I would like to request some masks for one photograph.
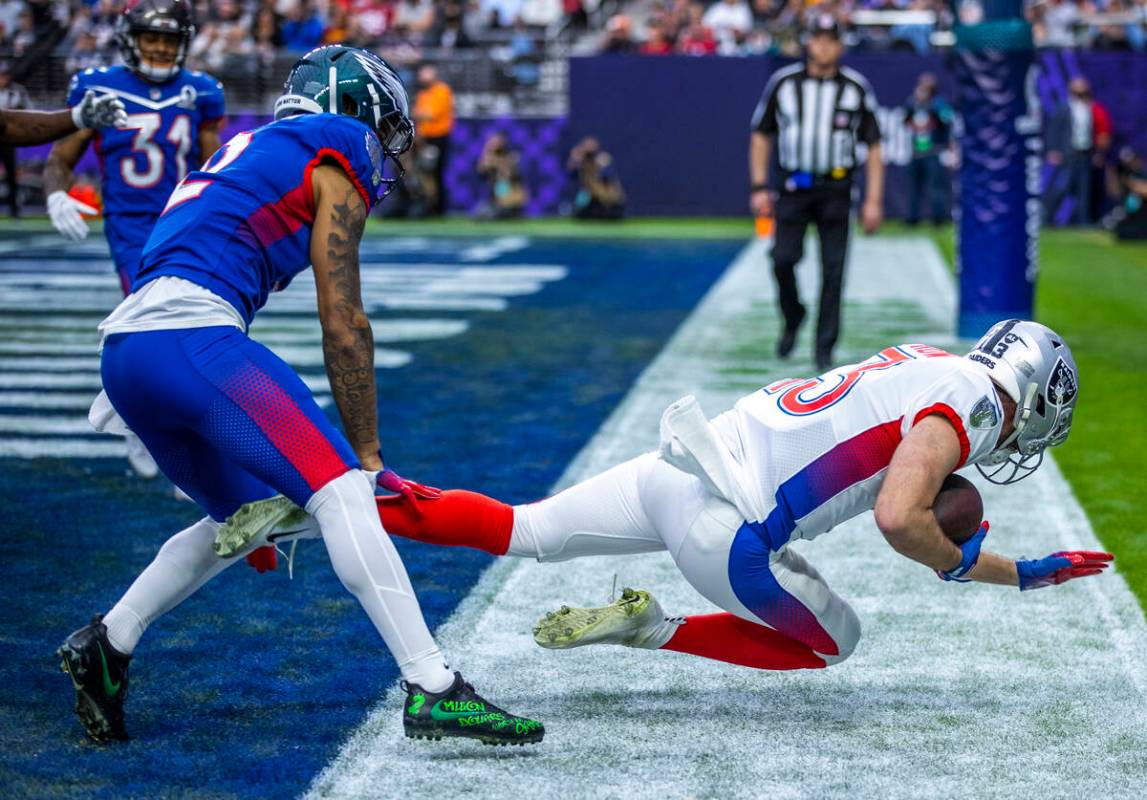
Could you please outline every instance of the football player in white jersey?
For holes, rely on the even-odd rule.
[[[1103,552],[1062,552],[1034,561],[1014,561],[981,549],[988,525],[960,547],[946,537],[930,509],[946,476],[973,463],[995,483],[1013,483],[1037,469],[1046,449],[1066,441],[1078,392],[1077,370],[1068,346],[1052,330],[1033,322],[1010,320],[995,325],[964,359],[926,345],[891,346],[866,361],[811,378],[779,381],[739,400],[733,409],[709,421],[691,396],[672,405],[661,418],[661,451],[642,455],[538,503],[510,507],[484,496],[455,490],[437,494],[415,484],[397,482],[398,496],[377,500],[386,531],[432,543],[478,547],[492,553],[558,561],[589,555],[614,555],[667,550],[692,586],[727,613],[682,617],[667,616],[648,592],[627,590],[619,601],[598,609],[563,609],[540,621],[534,637],[543,647],[562,648],[601,643],[684,652],[758,669],[821,668],[848,658],[861,631],[855,612],[789,544],[796,539],[812,539],[870,508],[884,537],[896,551],[935,570],[945,580],[985,582],[1031,589],[1101,572],[1113,557]]]

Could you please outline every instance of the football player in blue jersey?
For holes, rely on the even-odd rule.
[[[107,127],[83,130],[55,144],[45,165],[44,185],[49,215],[56,230],[74,242],[87,237],[89,229],[82,216],[99,212],[69,195],[74,169],[90,142],[100,156],[106,236],[124,293],[128,293],[138,271],[141,252],[173,188],[217,150],[220,144],[219,129],[225,112],[222,86],[214,77],[182,68],[195,28],[188,0],[142,0],[125,10],[117,22],[117,41],[125,65],[86,70],[73,76],[67,101],[71,106],[92,91],[112,94],[124,103],[128,114],[123,128]],[[127,436],[127,460],[141,477],[152,478],[159,473],[153,459],[135,436]]]
[[[191,172],[175,189],[146,246],[132,292],[102,324],[102,380],[108,401],[155,457],[163,473],[202,506],[208,516],[173,536],[107,615],[71,634],[58,652],[76,690],[76,710],[89,735],[98,741],[126,738],[123,713],[130,657],[146,627],[252,548],[219,555],[215,539],[220,528],[243,507],[283,494],[316,518],[335,572],[364,608],[398,663],[408,693],[402,716],[407,737],[468,736],[492,745],[540,742],[545,732],[539,723],[508,714],[478,695],[460,674],[449,669],[424,620],[401,559],[381,525],[374,499],[375,482],[404,493],[423,490],[385,469],[380,453],[372,332],[360,298],[359,245],[369,210],[395,182],[383,174],[387,160],[399,175],[398,159],[414,140],[407,95],[398,77],[381,58],[355,48],[328,46],[309,52],[292,69],[270,125],[235,135],[201,170]],[[286,363],[245,333],[253,317],[275,291],[313,264],[326,370],[345,433],[340,432],[317,404],[306,385]]]
[[[117,23],[117,41],[125,65],[85,70],[72,77],[67,103],[72,106],[90,90],[115,95],[127,106],[126,127],[83,130],[55,144],[45,166],[44,184],[52,223],[62,235],[74,241],[87,237],[88,227],[80,215],[97,213],[66,194],[73,181],[73,169],[91,142],[100,156],[105,213],[105,233],[126,295],[135,277],[142,249],[174,186],[220,147],[219,130],[225,112],[222,86],[214,77],[182,68],[195,28],[188,0],[142,0],[124,11]]]

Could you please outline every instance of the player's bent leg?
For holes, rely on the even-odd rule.
[[[545,730],[538,722],[511,715],[479,696],[458,674],[450,671],[427,627],[401,559],[381,525],[370,479],[361,470],[351,470],[317,490],[305,509],[317,519],[335,572],[347,589],[359,600],[397,661],[408,692],[404,715],[405,735],[416,738],[467,737],[489,744],[523,744],[541,741]]]
[[[664,648],[747,666],[766,669],[816,668],[841,661],[852,651],[859,636],[859,623],[851,608],[828,588],[817,572],[800,556],[787,548],[774,555],[745,523],[735,506],[708,494],[693,521],[681,523],[668,518],[659,521],[669,549],[684,577],[706,598],[732,615],[687,616]],[[654,483],[651,494],[655,497],[658,487]]]
[[[507,555],[536,558],[540,561],[561,561],[590,555],[620,555],[662,551],[665,546],[641,503],[640,487],[645,475],[659,463],[656,454],[649,453],[619,465],[537,503],[515,506],[512,533]]]

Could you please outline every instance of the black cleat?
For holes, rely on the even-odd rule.
[[[833,366],[831,353],[818,353],[815,359],[815,364],[819,374],[829,371]]]
[[[778,358],[785,359],[791,354],[795,347],[797,334],[802,323],[806,315],[806,310],[802,307],[798,318],[795,324],[791,325],[786,322],[781,335],[776,344],[776,353]]]
[[[488,745],[523,745],[541,742],[544,736],[544,727],[540,722],[508,714],[479,696],[470,684],[464,681],[460,673],[455,672],[454,684],[441,694],[430,693],[418,686],[402,682],[407,695],[403,713],[404,734],[409,738],[438,740],[444,737],[460,737],[476,739]]]
[[[75,711],[89,736],[98,743],[105,743],[112,740],[129,740],[124,721],[123,705],[128,691],[128,672],[130,657],[121,654],[109,644],[106,627],[102,622],[102,615],[96,615],[90,624],[72,633],[56,651],[61,660],[61,669],[70,676],[76,693]]]

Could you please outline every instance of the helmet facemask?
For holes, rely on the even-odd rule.
[[[124,64],[145,80],[156,83],[163,83],[176,76],[182,68],[187,56],[190,44],[196,33],[196,28],[190,16],[190,7],[178,2],[174,3],[160,3],[138,4],[124,12],[117,22],[116,39]],[[145,57],[139,45],[139,37],[146,32],[170,36],[176,40],[176,50],[172,65],[160,67],[145,63]]]
[[[409,105],[405,89],[389,65],[373,54],[340,45],[319,47],[303,56],[292,70],[285,85],[286,92],[274,102],[274,118],[279,119],[297,114],[330,113],[353,117],[371,128],[378,144],[383,169],[388,160],[392,165],[389,175],[380,176],[376,202],[386,197],[403,177],[405,170],[399,158],[413,145],[414,129],[409,116]]]
[[[1041,466],[1045,450],[1063,443],[1069,435],[1078,388],[1076,367],[1069,349],[1056,334],[1038,323],[1010,320],[993,327],[968,357],[988,369],[996,384],[1016,402],[1013,432],[982,461],[989,469],[977,463],[977,468],[986,479],[996,484],[1011,484],[1026,477]]]

